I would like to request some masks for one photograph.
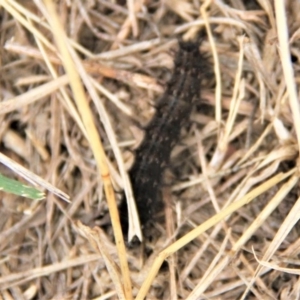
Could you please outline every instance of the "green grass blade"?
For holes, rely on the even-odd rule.
[[[44,198],[45,194],[35,188],[25,185],[24,184],[20,182],[6,177],[1,174],[0,175],[0,190],[17,195],[35,200],[40,200]]]

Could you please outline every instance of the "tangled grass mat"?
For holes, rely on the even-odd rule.
[[[264,0],[248,1],[126,0],[26,1],[0,0],[0,93],[0,137],[1,187],[0,212],[0,299],[294,299],[298,299],[300,291],[299,272],[299,197],[298,178],[300,129],[299,88],[300,54],[299,1]],[[180,122],[180,138],[171,148],[167,166],[161,168],[163,184],[160,184],[162,207],[157,218],[153,215],[151,232],[146,233],[140,225],[128,172],[134,163],[136,150],[147,135],[144,130],[155,115],[157,105],[176,69],[174,59],[178,50],[178,41],[201,41],[200,51],[204,56],[208,66],[201,79],[201,93],[196,97],[186,122]],[[128,207],[129,232],[122,233],[119,208],[124,190]]]

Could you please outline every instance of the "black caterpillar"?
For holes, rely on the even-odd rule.
[[[129,173],[140,219],[141,224],[144,228],[153,218],[157,212],[163,208],[161,189],[163,182],[163,175],[164,169],[168,166],[172,149],[177,142],[180,136],[180,130],[188,123],[193,104],[200,96],[200,90],[201,74],[203,74],[204,60],[199,51],[199,43],[187,42],[179,42],[179,49],[175,57],[173,74],[171,79],[167,84],[165,92],[161,97],[156,107],[156,112],[153,118],[145,128],[145,136],[142,143],[136,151],[135,156],[135,161]],[[127,215],[127,208],[125,198],[120,206],[121,216]]]

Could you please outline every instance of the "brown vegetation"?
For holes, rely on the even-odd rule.
[[[46,199],[37,202],[1,192],[0,207],[0,299],[198,299],[297,299],[299,292],[299,216],[298,165],[300,137],[300,113],[298,95],[300,60],[299,43],[299,1],[264,0],[250,1],[127,0],[27,1],[0,0],[0,74],[1,162],[9,166],[14,172],[2,166],[1,173],[24,182],[19,168],[14,168],[8,157],[28,170],[27,178],[47,190]],[[157,223],[154,235],[135,248],[126,247],[120,225],[117,206],[124,188],[131,208],[133,199],[127,172],[133,160],[132,151],[144,134],[135,124],[146,124],[152,117],[155,104],[170,76],[178,39],[194,40],[203,38],[201,49],[212,69],[203,71],[208,77],[203,81],[202,95],[191,116],[193,124],[182,129],[182,140],[172,152],[172,170],[165,173],[168,183],[163,191],[166,221]],[[136,213],[132,208],[129,238],[142,235]]]

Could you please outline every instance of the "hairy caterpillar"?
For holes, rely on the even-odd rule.
[[[145,136],[141,144],[135,153],[135,161],[129,173],[140,219],[142,225],[145,226],[163,206],[161,191],[164,169],[168,166],[172,149],[179,139],[181,128],[187,124],[193,107],[193,103],[200,97],[200,90],[201,74],[203,74],[204,60],[199,51],[199,43],[189,42],[179,42],[179,49],[175,57],[173,74],[166,86],[166,90],[160,98],[156,107],[156,113],[145,129]],[[126,200],[124,199],[120,208],[122,217],[127,211]]]

